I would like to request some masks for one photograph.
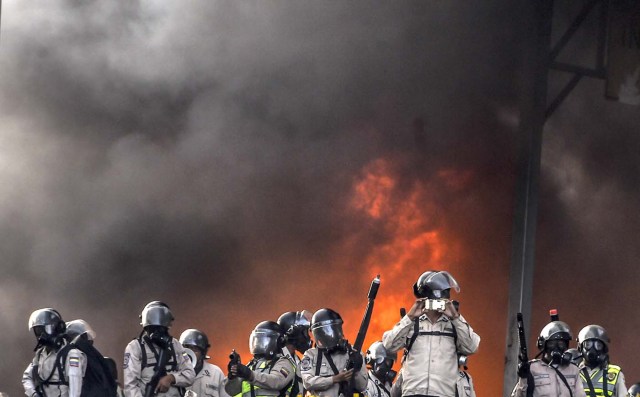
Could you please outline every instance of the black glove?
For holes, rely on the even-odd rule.
[[[242,364],[237,364],[237,371],[236,369],[237,376],[250,381],[251,377],[252,371],[246,366]]]
[[[530,366],[528,362],[520,362],[518,365],[517,373],[520,378],[527,378],[530,372]]]
[[[349,354],[349,367],[354,369],[354,372],[359,372],[362,367],[363,363],[363,358],[359,351],[351,350]]]
[[[235,379],[236,377],[237,376],[231,374],[231,367],[235,365],[237,365],[241,363],[241,359],[238,353],[236,353],[234,349],[231,354],[229,356],[230,360],[227,366],[228,372],[228,376],[227,374],[228,379]]]

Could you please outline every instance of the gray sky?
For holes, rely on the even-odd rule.
[[[20,376],[32,356],[34,340],[26,328],[30,311],[51,305],[67,319],[84,318],[98,331],[97,347],[120,363],[125,344],[140,332],[136,317],[146,302],[160,298],[170,304],[177,319],[172,333],[176,336],[185,328],[198,327],[210,334],[217,365],[232,347],[244,349],[250,330],[258,321],[277,318],[283,311],[335,307],[356,327],[364,306],[362,300],[374,271],[382,272],[381,299],[396,299],[399,304],[376,307],[381,316],[410,303],[410,286],[421,272],[435,266],[450,269],[461,283],[464,313],[484,340],[474,373],[480,392],[500,391],[513,197],[514,134],[517,130],[518,2],[415,1],[368,2],[202,1],[137,1],[133,2],[67,1],[27,2],[3,1],[0,53],[0,248],[3,258],[0,286],[0,317],[5,325],[0,389],[20,396]],[[614,342],[630,342],[639,320],[615,321],[633,312],[632,300],[619,301],[618,296],[635,296],[637,245],[638,110],[603,100],[601,82],[583,82],[548,124],[543,159],[534,330],[543,327],[547,308],[556,305],[576,329],[592,321],[610,328]],[[625,357],[620,346],[613,357],[638,373],[634,357]],[[368,210],[380,203],[378,216]]]

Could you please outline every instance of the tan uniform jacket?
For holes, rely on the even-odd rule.
[[[339,393],[340,384],[334,384],[332,378],[335,374],[330,365],[325,355],[323,355],[319,375],[315,375],[319,352],[318,348],[311,348],[306,351],[301,362],[301,374],[304,386],[307,391],[310,395],[322,397],[337,397]],[[355,390],[359,392],[365,392],[368,380],[366,366],[363,364],[359,372],[354,373],[354,382]],[[330,356],[339,372],[346,368],[348,361],[348,353],[334,353]]]
[[[612,395],[615,397],[627,397],[627,391],[624,374],[621,370],[618,374],[618,377],[615,384],[614,394]],[[598,380],[602,378],[604,374],[601,368],[597,367],[592,369],[588,367],[585,367],[587,370],[591,378]],[[588,383],[583,381],[583,386],[586,392],[587,396],[589,396],[589,388]],[[595,372],[600,372],[599,374],[595,374]],[[608,387],[611,385],[607,385]]]
[[[81,393],[83,376],[86,370],[87,362],[86,355],[78,349],[70,349],[67,355],[64,371],[65,380],[69,385],[50,385],[44,386],[44,390],[48,397],[79,397]],[[36,353],[34,359],[27,367],[23,374],[22,382],[26,395],[30,397],[36,392],[36,388],[35,381],[32,374],[32,369],[37,359],[38,371],[39,377],[45,380],[49,379],[50,382],[60,382],[58,370],[55,366],[57,355],[57,351],[46,352],[45,348],[40,348]]]
[[[579,375],[579,370],[577,366],[573,364],[558,367],[558,370],[564,375],[571,390],[571,393],[554,369],[540,360],[534,360],[530,362],[530,371],[534,381],[534,387],[533,396],[536,397],[586,397]],[[513,397],[526,397],[528,380],[520,377],[511,395]]]
[[[225,377],[221,369],[215,365],[205,361],[201,370],[196,376],[192,386],[188,387],[188,390],[194,391],[198,397],[229,397],[224,388],[223,382]]]
[[[226,392],[231,396],[242,393],[244,397],[249,397],[250,393],[244,393],[242,383],[245,381],[257,388],[255,391],[256,396],[274,395],[277,396],[283,388],[287,387],[294,380],[295,374],[295,366],[289,359],[280,355],[278,359],[270,370],[267,369],[268,366],[264,359],[258,360],[255,366],[256,370],[252,371],[251,379],[236,378],[229,380],[228,377],[224,379],[224,387]]]
[[[146,357],[147,365],[151,365],[141,369],[142,363],[142,352],[140,343],[137,339],[133,339],[126,347],[123,367],[124,383],[124,391],[126,397],[140,397],[144,396],[145,386],[152,378],[154,374],[154,367],[152,364],[156,364],[156,358],[150,346],[145,346]],[[175,384],[165,393],[158,393],[157,396],[164,397],[180,397],[180,390],[177,388],[185,388],[192,385],[195,375],[195,371],[187,354],[184,348],[179,341],[173,338],[172,343],[177,363],[177,367],[175,371],[167,371],[167,374],[172,374],[175,378]],[[168,359],[172,361],[171,354]]]
[[[456,386],[459,397],[476,397],[473,381],[472,377],[466,371],[458,370],[458,376],[456,382]],[[396,380],[390,390],[390,397],[402,397],[402,372],[401,370],[396,379]]]
[[[457,352],[470,355],[476,352],[479,346],[480,338],[462,316],[452,321],[443,314],[434,324],[424,314],[419,320],[419,332],[442,332],[450,334],[454,326],[457,333],[457,347],[452,336],[436,335],[418,335],[403,365],[403,372],[402,395],[430,395],[442,397],[455,397],[456,383],[458,376],[458,365]],[[391,330],[384,333],[383,338],[383,345],[389,352],[396,352],[404,348],[407,341],[414,333],[414,322],[408,316],[404,316]]]
[[[459,397],[476,397],[473,381],[472,377],[466,371],[459,370],[456,385]]]
[[[367,397],[390,397],[390,390],[392,386],[390,383],[381,381],[371,372],[373,371],[368,371],[368,381],[367,388],[365,392]]]
[[[295,379],[298,384],[297,395],[304,395],[303,390],[304,386],[302,382],[300,367],[301,360],[300,359],[295,352],[292,355],[289,351],[285,346],[282,350],[283,356],[287,357],[295,366],[296,370],[295,375]]]

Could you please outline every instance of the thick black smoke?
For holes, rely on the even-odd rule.
[[[125,344],[140,331],[136,319],[145,302],[159,298],[170,304],[177,318],[173,334],[194,326],[209,332],[217,358],[233,346],[243,348],[253,324],[304,307],[313,310],[326,306],[353,311],[362,301],[349,301],[356,286],[367,291],[368,270],[358,267],[372,250],[394,237],[349,209],[354,184],[368,164],[383,157],[392,163],[397,186],[395,201],[407,198],[417,182],[436,188],[432,201],[423,203],[440,209],[429,224],[464,253],[451,266],[464,282],[465,313],[483,338],[483,349],[477,361],[497,369],[476,382],[484,394],[500,389],[506,294],[496,298],[489,292],[506,288],[511,228],[517,63],[519,56],[519,2],[415,1],[385,2],[165,1],[106,2],[62,1],[3,3],[0,51],[0,140],[0,244],[3,262],[0,295],[4,342],[0,370],[4,389],[13,396],[21,395],[20,376],[30,359],[34,338],[27,332],[27,316],[38,307],[56,307],[66,319],[84,318],[98,331],[97,346],[120,362]],[[632,234],[638,229],[633,194],[638,185],[628,179],[637,168],[637,139],[632,133],[630,116],[589,91],[552,124],[551,148],[545,147],[545,188],[542,199],[539,280],[547,279],[546,266],[583,258],[617,270],[606,295],[625,282],[625,269],[638,257]],[[436,183],[443,170],[469,175],[461,184]],[[601,277],[575,272],[567,275],[574,288]],[[357,240],[357,250],[344,253],[345,240]],[[565,246],[553,237],[572,232]],[[418,274],[411,273],[400,288],[408,288]],[[584,299],[595,300],[603,293],[588,293]],[[562,289],[553,302],[571,295]],[[604,106],[605,117],[591,111]]]

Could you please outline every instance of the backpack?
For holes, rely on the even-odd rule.
[[[57,365],[59,373],[63,374],[67,357],[70,349],[76,348],[86,354],[87,361],[87,365],[82,384],[81,397],[117,397],[117,385],[106,359],[93,345],[86,340],[80,338],[76,341],[66,345],[57,353]]]

